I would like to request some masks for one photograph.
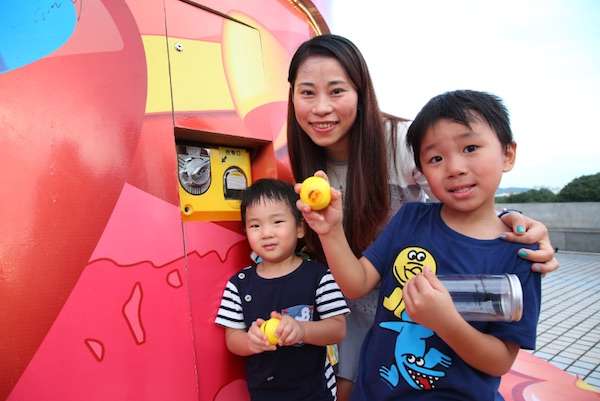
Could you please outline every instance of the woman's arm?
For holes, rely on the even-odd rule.
[[[379,273],[367,258],[363,257],[357,259],[351,250],[344,233],[342,229],[337,231],[319,236],[329,268],[345,296],[351,299],[356,299],[366,295],[374,289],[380,279]]]
[[[539,250],[524,249],[519,249],[519,256],[532,262],[532,270],[536,272],[547,273],[555,271],[560,266],[555,257],[555,250],[552,246],[546,226],[540,222],[517,212],[512,212],[501,216],[503,223],[513,230],[504,233],[502,238],[509,241],[527,244],[539,244]]]
[[[345,296],[352,299],[362,297],[371,291],[377,284],[380,278],[379,274],[373,265],[365,258],[357,259],[350,247],[343,229],[342,222],[343,209],[340,192],[332,188],[332,200],[330,205],[321,211],[312,211],[308,206],[298,199],[297,208],[301,211],[306,222],[319,236],[327,262],[329,268]],[[315,175],[327,178],[324,172],[318,171]],[[297,184],[295,191],[299,192],[300,184]]]

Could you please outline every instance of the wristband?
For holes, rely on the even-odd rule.
[[[522,211],[516,209],[504,208],[497,214],[497,215],[498,218],[502,218],[503,216],[512,212],[516,212],[517,213],[522,214]]]

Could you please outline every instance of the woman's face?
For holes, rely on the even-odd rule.
[[[357,110],[358,94],[352,82],[339,62],[334,58],[322,56],[310,56],[299,66],[293,90],[293,101],[296,119],[298,123],[315,144],[325,148],[329,158],[336,160],[347,160],[349,155],[349,142],[348,133],[356,118]]]

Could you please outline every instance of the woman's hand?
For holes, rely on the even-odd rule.
[[[519,256],[532,262],[532,270],[541,273],[547,273],[555,271],[560,266],[555,257],[555,251],[551,244],[546,226],[540,222],[517,212],[510,212],[501,217],[504,224],[512,228],[512,231],[503,233],[502,238],[506,240],[519,243],[530,244],[538,243],[540,250],[533,250],[524,248],[519,250]]]
[[[313,230],[319,235],[326,235],[337,227],[341,228],[343,217],[343,206],[340,192],[332,187],[331,190],[331,203],[324,209],[317,211],[313,211],[310,207],[300,200],[297,201],[296,205],[303,215],[304,219],[309,226]],[[313,175],[319,176],[328,181],[327,175],[321,170],[319,170]],[[302,184],[297,183],[294,188],[297,193],[300,193],[301,186]]]

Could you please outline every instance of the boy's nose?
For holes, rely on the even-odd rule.
[[[272,230],[271,228],[266,226],[267,227],[263,227],[261,231],[261,234],[263,238],[267,238],[272,236]]]
[[[466,165],[464,162],[463,158],[459,157],[450,157],[446,159],[446,167],[447,175],[451,177],[458,176],[462,175],[466,173]]]

